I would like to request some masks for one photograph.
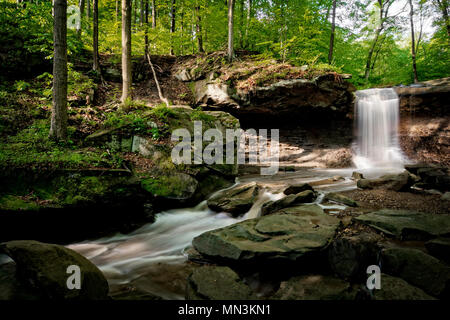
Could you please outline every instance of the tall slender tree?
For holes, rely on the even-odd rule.
[[[80,18],[80,24],[78,24],[77,29],[77,33],[79,37],[81,35],[82,27],[82,23],[84,15],[85,4],[85,0],[79,0]]]
[[[417,69],[416,64],[416,54],[415,45],[416,47],[415,40],[414,21],[414,12],[412,0],[409,0],[410,10],[410,15],[411,35],[411,49],[412,59],[412,63],[414,78],[414,82],[417,83],[418,81]]]
[[[252,10],[252,0],[247,0],[247,11],[246,26],[245,35],[245,39],[244,44],[245,42],[245,47],[249,48],[249,33],[250,25]]]
[[[332,63],[334,46],[335,33],[336,21],[335,23],[336,15],[336,0],[333,0],[332,7],[332,20],[331,31],[329,48],[328,61],[330,65]]]
[[[176,23],[176,0],[172,0],[171,13],[171,26],[170,30],[171,36],[170,40],[171,44],[170,53],[172,55],[174,55],[174,50],[173,39],[175,31]]]
[[[202,25],[200,10],[200,5],[198,1],[199,0],[196,0],[196,5],[195,9],[196,15],[196,34],[198,49],[199,52],[202,53],[204,52],[203,44]]]
[[[234,14],[235,0],[228,0],[228,47],[227,52],[228,62],[232,62],[234,58]]]
[[[58,140],[67,140],[67,0],[53,0],[53,11],[54,15],[53,32],[54,53],[53,60],[53,96],[51,122],[49,137]]]
[[[99,48],[98,31],[98,0],[93,0],[93,70],[96,71],[100,71],[99,62],[99,51],[98,46]]]
[[[131,95],[132,74],[131,53],[131,19],[132,11],[131,0],[122,0],[122,93],[121,102],[124,103]]]
[[[147,56],[148,52],[149,41],[148,36],[148,22],[149,22],[148,18],[149,4],[149,0],[145,0],[145,24],[144,29],[145,27],[144,38],[145,46],[144,48],[145,52],[145,56]]]
[[[391,6],[395,0],[377,0],[378,10],[379,10],[378,17],[378,25],[376,29],[374,38],[370,47],[366,64],[365,73],[364,77],[366,81],[368,81],[370,74],[373,54],[376,46],[380,38],[382,32],[386,26],[386,22],[389,16],[388,17],[389,10]]]
[[[152,0],[152,28],[155,29],[156,27],[156,18],[157,20],[156,14],[157,16],[156,0]]]

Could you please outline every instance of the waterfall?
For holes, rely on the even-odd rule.
[[[404,157],[400,148],[398,138],[399,108],[399,98],[395,91],[391,88],[360,90],[356,92],[356,98],[355,111],[357,120],[356,123],[357,136],[353,160],[358,169],[387,168],[403,168]]]

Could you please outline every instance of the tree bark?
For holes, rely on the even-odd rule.
[[[85,0],[79,0],[80,18],[80,23],[78,27],[77,28],[77,33],[79,37],[81,34],[82,28],[82,24],[84,13],[85,4]]]
[[[171,42],[170,55],[174,55],[173,41],[173,37],[175,32],[176,20],[176,0],[172,0],[171,13],[171,27],[170,31],[171,35]]]
[[[329,52],[328,57],[328,61],[330,65],[332,63],[334,46],[335,30],[335,26],[336,26],[335,22],[336,14],[336,0],[333,0],[332,9],[332,22],[330,39]]]
[[[53,71],[53,96],[51,122],[49,137],[58,140],[67,140],[67,0],[53,0],[54,12],[53,38],[54,44]]]
[[[90,19],[91,13],[90,0],[86,0],[87,6],[87,10],[86,15],[88,19]]]
[[[249,43],[248,39],[249,33],[250,24],[252,9],[252,0],[247,0],[247,11],[246,26],[245,35],[245,39],[244,44],[245,42],[245,47],[247,48],[249,47]]]
[[[227,54],[228,60],[231,64],[234,58],[234,12],[235,0],[228,0],[228,47]]]
[[[144,13],[145,9],[144,4],[144,0],[140,0],[140,26],[143,26],[144,22]]]
[[[152,0],[152,28],[155,29],[156,27],[156,0]]]
[[[99,63],[99,59],[98,44],[99,46],[98,39],[98,0],[93,0],[93,69],[94,71],[98,71],[100,70]]]
[[[131,50],[131,17],[132,13],[131,0],[122,0],[122,85],[122,93],[121,102],[124,103],[130,95],[132,80]]]
[[[409,0],[410,10],[410,14],[411,34],[411,49],[412,59],[412,63],[414,78],[414,82],[417,83],[418,81],[417,69],[416,65],[416,61],[415,42],[414,23],[413,16],[414,18],[414,11],[413,7],[412,0]]]
[[[144,31],[145,37],[145,49],[144,47],[145,53],[145,57],[148,53],[148,48],[149,44],[148,37],[148,18],[149,4],[149,0],[145,0],[145,33]]]
[[[201,23],[200,6],[197,0],[197,4],[195,9],[196,13],[196,34],[198,49],[199,52],[202,53],[204,52],[203,43],[202,28]]]

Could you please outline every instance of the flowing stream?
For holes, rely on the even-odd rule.
[[[224,227],[247,219],[258,218],[262,205],[269,200],[278,200],[285,196],[282,192],[283,186],[301,183],[311,183],[320,194],[315,202],[331,214],[338,214],[345,206],[334,204],[325,205],[321,203],[325,193],[349,190],[356,188],[355,183],[350,177],[354,168],[334,170],[319,170],[305,169],[290,173],[281,173],[271,176],[247,176],[237,179],[237,184],[255,181],[266,187],[259,195],[252,208],[242,217],[234,218],[223,212],[219,214],[208,209],[205,200],[194,208],[170,210],[158,214],[154,223],[148,224],[129,234],[118,234],[111,237],[70,245],[69,247],[79,252],[88,258],[102,270],[112,286],[130,283],[139,284],[147,291],[169,299],[183,299],[183,295],[164,283],[165,279],[156,284],[154,278],[175,265],[184,266],[187,259],[185,250],[191,246],[193,238],[205,232]],[[357,137],[355,147],[354,162],[358,170],[368,177],[373,177],[382,173],[397,172],[403,169],[404,160],[398,140],[399,101],[394,89],[370,89],[357,92],[356,112],[357,116]],[[147,276],[153,270],[152,276]]]

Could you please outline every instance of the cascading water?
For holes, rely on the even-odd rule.
[[[355,111],[357,119],[357,138],[355,148],[355,152],[353,161],[358,169],[370,169],[383,168],[402,169],[405,157],[403,155],[399,145],[398,136],[399,110],[399,98],[395,91],[391,88],[360,90],[356,92],[356,102]]]

